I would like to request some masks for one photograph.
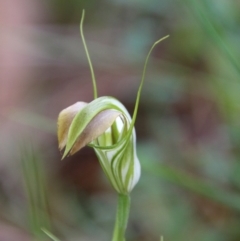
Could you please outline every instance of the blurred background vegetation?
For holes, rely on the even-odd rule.
[[[145,57],[152,43],[169,33],[171,37],[156,47],[149,63],[136,125],[138,140],[138,153],[142,166],[142,175],[140,181],[132,193],[132,205],[126,241],[157,241],[162,234],[164,241],[240,241],[240,46],[240,2],[232,0],[106,0],[9,0],[0,2],[0,27],[1,31],[0,62],[0,241],[50,240],[40,229],[45,228],[62,240],[104,241],[111,240],[116,206],[116,194],[107,182],[92,150],[87,147],[71,158],[61,161],[56,138],[56,122],[58,114],[62,109],[78,101],[91,101],[93,97],[90,73],[79,32],[79,25],[82,9],[86,10],[84,30],[95,71],[100,95],[111,95],[123,102],[132,114]]]

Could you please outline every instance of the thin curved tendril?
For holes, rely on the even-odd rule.
[[[129,127],[127,135],[119,142],[118,143],[108,147],[101,148],[101,147],[94,144],[92,143],[87,145],[99,149],[110,149],[114,148],[118,145],[121,145],[122,142],[126,142],[124,146],[126,146],[131,137],[132,133],[135,123],[136,120],[139,103],[142,89],[144,83],[146,71],[147,66],[150,55],[155,46],[161,42],[162,41],[169,37],[169,35],[166,36],[160,39],[154,43],[149,51],[144,64],[143,72],[141,81],[138,90],[135,105],[132,121],[130,127]]]
[[[150,55],[155,46],[161,42],[162,41],[169,37],[169,35],[166,36],[160,39],[154,43],[149,51],[144,64],[143,72],[141,81],[138,90],[135,105],[132,121],[131,125],[129,129],[128,139],[129,139],[135,124],[138,109],[141,93],[145,78],[146,70],[146,69]]]
[[[83,31],[83,23],[85,14],[85,10],[83,8],[82,15],[82,16],[80,24],[80,30],[81,36],[83,43],[86,54],[88,61],[90,69],[92,80],[93,86],[94,98],[95,100],[98,96],[97,92],[97,88],[95,76],[92,64],[89,53],[87,47],[84,36]]]

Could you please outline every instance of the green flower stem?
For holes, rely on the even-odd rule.
[[[112,241],[125,241],[125,232],[127,225],[129,215],[130,207],[130,196],[128,195],[119,194],[118,197],[118,203],[117,212],[113,237]]]

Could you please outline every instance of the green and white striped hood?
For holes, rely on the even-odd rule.
[[[100,97],[89,103],[78,102],[60,112],[58,120],[58,133],[59,147],[61,151],[65,147],[63,158],[68,155],[72,155],[86,145],[91,146],[95,151],[104,172],[114,188],[118,193],[125,194],[129,194],[139,180],[141,171],[140,164],[136,152],[136,135],[133,122],[128,112],[122,103],[112,97]]]

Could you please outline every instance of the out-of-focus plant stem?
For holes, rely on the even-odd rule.
[[[225,55],[238,72],[239,75],[240,73],[240,68],[239,61],[236,56],[230,44],[225,40],[222,37],[214,24],[214,20],[212,16],[211,18],[211,13],[209,14],[207,10],[208,9],[208,1],[196,1],[186,0],[186,1],[189,5],[194,10],[195,14],[202,25],[204,30],[208,33],[212,40]]]

